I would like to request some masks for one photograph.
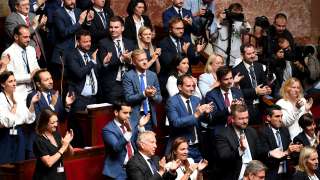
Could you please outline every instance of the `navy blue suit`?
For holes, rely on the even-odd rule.
[[[80,30],[82,25],[80,25],[78,21],[81,13],[79,9],[75,8],[74,11],[76,22],[77,23],[73,24],[71,18],[67,12],[66,11],[64,7],[60,7],[54,12],[53,19],[54,26],[55,48],[54,46],[51,62],[57,64],[61,64],[59,56],[62,54],[65,56],[69,50],[73,49],[75,46],[75,33],[79,30]],[[82,23],[85,24],[86,22]]]
[[[141,90],[139,77],[137,72],[134,68],[124,74],[123,81],[123,85],[125,100],[129,103],[130,103],[133,109],[131,115],[133,122],[131,123],[135,126],[134,127],[138,125],[138,122],[140,118],[140,112],[141,106],[143,102],[146,98]],[[152,125],[156,126],[157,124],[157,120],[155,103],[159,103],[162,101],[162,97],[160,92],[160,88],[157,76],[153,71],[147,70],[146,73],[146,79],[147,83],[144,87],[150,86],[154,86],[157,90],[157,92],[155,96],[148,99],[150,111],[152,123]]]
[[[126,179],[127,177],[123,164],[124,163],[127,152],[126,147],[127,142],[123,135],[122,131],[121,130],[117,125],[114,120],[113,120],[105,126],[102,130],[102,134],[105,146],[106,157],[104,162],[103,175],[113,178]],[[135,128],[133,128],[133,132],[131,139],[131,144],[135,150],[135,148],[134,144],[137,132]]]
[[[177,11],[175,10],[173,6],[164,11],[163,14],[162,21],[163,19],[163,27],[166,32],[169,32],[169,21],[174,17],[179,17],[179,15]],[[191,30],[195,28],[195,27],[188,25],[186,27],[185,25],[184,37],[190,41],[191,41],[191,32],[194,32]],[[182,16],[185,17],[191,17],[192,19],[192,12],[189,10],[182,8]]]
[[[100,71],[99,70],[100,77],[99,81],[101,86],[100,85],[99,94],[99,100],[104,103],[106,102],[111,103],[113,103],[123,97],[123,93],[122,82],[120,81],[116,81],[116,79],[119,67],[121,66],[121,62],[119,58],[117,57],[117,53],[116,48],[113,41],[109,39],[105,38],[106,39],[103,39],[99,42],[98,55],[100,61],[102,62],[107,53],[110,52],[112,53],[112,57],[108,65],[106,66],[102,65]],[[129,51],[133,51],[136,47],[133,42],[124,38],[122,38],[123,44],[124,44],[124,48]]]
[[[215,126],[216,125],[220,125],[224,126],[227,122],[228,117],[230,114],[230,113],[224,101],[224,95],[222,95],[220,87],[217,87],[208,92],[207,93],[204,100],[206,104],[207,103],[213,102],[214,108],[209,120],[209,126],[211,125]],[[231,87],[231,91],[233,99],[239,99],[243,97],[241,90],[240,90],[237,88]]]
[[[168,99],[167,103],[166,112],[167,110],[167,115],[170,125],[170,133],[168,143],[166,149],[166,153],[168,153],[171,149],[171,145],[175,138],[180,137],[184,137],[189,141],[191,141],[193,134],[194,127],[196,127],[198,136],[198,140],[200,139],[199,136],[199,131],[200,120],[195,117],[194,114],[189,114],[189,113],[182,98],[180,94],[176,94]],[[196,96],[192,96],[188,99],[190,99],[191,105],[193,112],[193,113],[196,112],[197,107],[200,103],[200,99]],[[199,160],[199,157],[192,157],[195,161]]]

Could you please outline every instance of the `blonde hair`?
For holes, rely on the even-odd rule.
[[[224,64],[224,59],[221,55],[217,54],[212,54],[208,57],[204,70],[205,73],[212,73],[212,64],[215,60],[216,62],[217,57],[220,57],[223,61]]]
[[[138,47],[141,49],[143,49],[142,43],[143,43],[141,40],[140,36],[142,36],[142,34],[145,30],[149,30],[148,29],[152,32],[152,29],[151,28],[146,26],[143,26],[139,28],[138,33],[138,39],[137,37]],[[147,45],[150,52],[151,57],[153,53],[154,53],[155,49],[152,44],[152,41],[151,43]]]
[[[135,57],[141,54],[145,53],[146,52],[142,49],[137,49],[133,50],[131,55],[131,59],[134,60]]]
[[[292,83],[298,82],[300,87],[300,91],[299,98],[302,98],[303,96],[303,90],[300,80],[296,78],[292,77],[290,78],[284,82],[280,90],[280,94],[283,99],[287,100],[289,99],[288,94],[288,89],[294,84]]]
[[[308,174],[312,174],[308,168],[307,163],[307,162],[310,157],[312,153],[317,153],[317,150],[314,148],[307,146],[305,147],[300,151],[299,162],[297,167],[295,168],[299,171],[306,172]]]

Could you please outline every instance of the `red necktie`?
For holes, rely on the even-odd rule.
[[[128,157],[129,160],[133,155],[133,152],[130,140],[126,145],[126,146]],[[119,126],[121,127],[123,133],[123,135],[126,131],[123,125]]]
[[[230,101],[228,97],[228,93],[227,92],[225,93],[224,94],[225,97],[224,102],[227,108],[230,106]]]
[[[34,34],[36,35],[31,38],[35,41],[36,45],[35,48],[36,52],[36,56],[38,60],[40,59],[42,52],[41,54],[41,50],[39,41],[38,37],[39,38],[37,34]],[[29,16],[26,16],[25,20],[26,22],[26,24],[29,28],[31,24],[30,21]]]
[[[28,26],[30,26],[30,20],[28,15],[25,19],[27,27]]]

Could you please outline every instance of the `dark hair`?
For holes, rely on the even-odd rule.
[[[312,114],[308,113],[303,114],[300,118],[299,117],[298,123],[300,127],[304,130],[309,126],[313,124],[311,123],[314,123],[314,120]]]
[[[183,59],[187,58],[189,60],[187,56],[182,55],[182,56],[177,55],[177,56],[174,57],[171,62],[169,68],[170,66],[169,74],[175,76],[176,78],[178,77],[177,66],[179,66],[179,65]]]
[[[124,19],[123,21],[122,17],[118,16],[114,16],[110,18],[109,23],[110,25],[110,22],[120,22],[123,27],[124,25]]]
[[[274,23],[277,19],[282,18],[286,20],[287,20],[287,16],[283,13],[277,13],[275,16],[274,21]]]
[[[184,79],[189,78],[194,78],[192,76],[188,74],[186,74],[179,76],[177,79],[177,86],[182,85],[183,85]]]
[[[234,3],[230,4],[230,6],[228,8],[228,10],[233,11],[231,10],[237,9],[241,9],[239,10],[243,11],[243,8],[241,4],[239,3]]]
[[[242,44],[240,47],[240,51],[243,55],[245,53],[245,49],[252,47],[254,47],[252,44],[248,43],[246,44]]]
[[[15,74],[11,71],[5,71],[1,73],[0,76],[0,84],[4,84],[12,74],[13,75]],[[3,90],[3,88],[4,87],[0,86],[0,89]]]
[[[89,31],[84,29],[80,29],[80,30],[76,32],[76,40],[78,40],[79,41],[82,35],[83,36],[91,36],[90,32]]]
[[[172,143],[171,149],[169,154],[167,158],[168,161],[172,161],[176,159],[176,156],[175,151],[177,151],[178,147],[183,143],[188,143],[188,140],[184,137],[177,137]]]
[[[13,31],[13,35],[21,35],[20,29],[23,29],[24,28],[29,30],[28,26],[27,26],[23,24],[20,24],[16,26]]]
[[[270,106],[266,109],[266,115],[268,116],[272,116],[273,115],[273,111],[276,110],[282,110],[281,106],[274,104]]]
[[[226,66],[223,66],[218,68],[216,74],[218,82],[219,81],[221,81],[221,79],[229,73],[233,71],[232,70],[230,67]]]
[[[42,109],[42,110],[39,116],[36,126],[36,132],[37,134],[41,134],[45,132],[47,128],[49,121],[52,116],[57,116],[57,114],[50,109],[46,108],[47,109]]]
[[[42,69],[40,69],[35,72],[33,78],[33,82],[35,83],[39,82],[40,84],[41,81],[40,74],[44,72],[48,72],[48,70],[44,68]]]
[[[122,108],[122,106],[127,106],[132,107],[130,105],[123,100],[117,100],[119,101],[114,102],[113,106],[113,110],[119,112]]]
[[[131,0],[128,5],[127,8],[127,12],[129,16],[132,16],[134,13],[135,8],[138,4],[139,3],[143,3],[144,5],[144,9],[145,7],[144,14],[147,10],[147,5],[144,0]]]
[[[241,103],[243,104],[232,104],[230,108],[231,110],[231,115],[234,116],[236,115],[236,112],[244,112],[248,111],[247,109],[247,105],[246,107],[245,103]]]
[[[168,25],[169,23],[169,28],[172,28],[173,25],[177,23],[182,22],[183,23],[182,19],[179,17],[173,16],[175,17],[173,17],[170,19]]]

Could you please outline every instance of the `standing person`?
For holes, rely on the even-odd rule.
[[[288,80],[284,82],[280,90],[280,94],[282,98],[275,103],[278,105],[282,108],[283,115],[282,122],[284,126],[288,128],[290,135],[291,139],[292,139],[296,136],[302,131],[301,127],[299,127],[299,125],[298,121],[301,116],[306,113],[311,113],[310,109],[311,109],[313,102],[312,98],[311,98],[307,101],[303,96],[303,90],[301,84],[299,80],[295,78],[289,78]]]
[[[124,96],[126,101],[133,107],[132,118],[132,123],[135,128],[138,124],[138,120],[142,116],[149,114],[151,115],[151,122],[146,125],[146,129],[151,130],[157,126],[157,118],[156,109],[155,105],[161,103],[162,97],[160,92],[160,88],[157,76],[155,73],[147,69],[147,62],[148,62],[146,54],[144,50],[138,49],[132,52],[131,56],[135,69],[131,70],[124,74],[123,81]]]
[[[1,116],[0,123],[0,155],[0,164],[7,163],[13,163],[19,161],[25,160],[25,136],[22,129],[22,124],[32,124],[35,120],[35,113],[34,104],[38,102],[40,97],[39,94],[33,96],[29,107],[27,107],[23,99],[15,92],[16,88],[16,80],[12,71],[6,71],[0,74],[0,83],[1,87],[0,100],[0,112]]]
[[[58,180],[65,180],[66,176],[63,161],[63,155],[66,153],[73,155],[73,149],[70,143],[74,136],[72,129],[66,132],[66,135],[62,138],[60,134],[57,131],[58,123],[58,119],[57,114],[53,112],[49,109],[43,109],[38,119],[36,129],[37,135],[33,145],[35,155],[37,159],[34,173],[33,178],[35,180],[49,180],[53,179]]]
[[[125,22],[124,26],[125,28],[124,33],[124,37],[131,40],[137,45],[138,34],[139,30],[142,26],[146,26],[147,27],[152,28],[152,25],[150,20],[148,16],[147,15],[143,15],[146,13],[147,9],[147,5],[144,0],[130,0],[127,9],[128,16],[125,18]]]
[[[254,124],[262,124],[261,117],[261,105],[259,98],[265,95],[270,95],[272,91],[270,87],[267,85],[267,81],[265,73],[261,64],[255,61],[256,56],[255,52],[255,48],[250,44],[246,44],[241,46],[240,50],[242,54],[243,61],[235,67],[234,67],[232,71],[234,76],[239,73],[243,78],[239,84],[243,94],[250,115],[249,124],[253,125]]]
[[[152,28],[144,26],[143,26],[139,29],[138,34],[138,48],[143,49],[147,55],[148,63],[148,69],[158,74],[159,74],[161,67],[159,60],[159,56],[161,55],[161,48],[156,48],[152,43],[153,38],[154,38],[153,34],[154,30]]]
[[[100,76],[99,80],[100,84],[99,95],[100,101],[104,103],[106,102],[111,104],[124,97],[122,83],[123,74],[132,68],[131,53],[136,47],[132,41],[127,39],[123,37],[124,26],[124,22],[122,18],[118,16],[113,16],[115,17],[110,18],[109,27],[109,32],[112,39],[104,38],[99,42],[98,55],[100,61],[103,65],[100,70]]]
[[[180,167],[176,170],[177,174],[176,180],[186,179],[191,180],[201,180],[203,179],[203,175],[202,170],[207,167],[208,163],[208,161],[204,159],[203,159],[198,163],[194,163],[194,161],[192,158],[188,157],[188,140],[182,137],[177,137],[172,143],[171,150],[168,159],[170,162],[166,164],[166,168],[171,166],[173,161],[180,161],[181,163]]]
[[[31,37],[29,29],[26,25],[19,25],[15,27],[13,33],[14,39],[14,43],[2,53],[2,57],[9,56],[10,58],[9,64],[7,64],[7,70],[12,71],[15,75],[17,83],[16,92],[24,99],[25,103],[28,93],[32,91],[33,87],[31,81],[32,83],[32,76],[39,68],[34,47],[29,45],[30,41],[30,37]]]
[[[104,166],[102,174],[105,176],[105,179],[113,179],[122,180],[128,178],[124,167],[134,154],[137,150],[135,145],[135,141],[139,130],[139,131],[144,129],[144,125],[150,120],[150,115],[144,116],[139,120],[138,127],[133,126],[131,118],[131,106],[123,102],[118,102],[113,105],[114,111],[114,120],[107,124],[102,130],[103,139],[105,146],[105,151],[106,157],[104,162]]]
[[[299,158],[299,165],[297,166],[297,170],[292,179],[293,180],[316,180],[320,179],[320,174],[318,170],[318,163],[319,163],[318,159],[318,155],[317,150],[311,147],[305,147],[301,150]]]

